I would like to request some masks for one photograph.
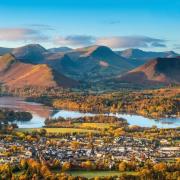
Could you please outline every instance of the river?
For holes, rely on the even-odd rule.
[[[32,113],[33,117],[30,121],[26,121],[16,122],[20,129],[21,128],[39,128],[43,126],[44,126],[44,120],[49,117],[55,118],[59,117],[70,118],[74,118],[86,116],[93,116],[97,114],[89,113],[83,113],[75,111],[63,110],[56,110],[52,108],[39,103],[30,102],[26,102],[23,98],[15,97],[0,97],[0,108],[8,108],[13,110],[22,111],[27,111]],[[147,118],[142,116],[137,115],[123,114],[118,113],[114,114],[110,113],[109,115],[119,117],[125,118],[130,125],[136,125],[146,127],[151,127],[155,125],[159,128],[173,128],[180,127],[180,118],[163,118],[159,120]]]

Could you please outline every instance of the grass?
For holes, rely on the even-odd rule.
[[[99,171],[101,170],[95,171],[96,170],[92,171],[79,170],[75,171],[68,171],[67,173],[72,176],[76,177],[77,176],[82,176],[88,178],[100,177],[115,176],[120,176],[125,173],[126,174],[136,175],[138,173],[134,172],[122,172],[124,173],[117,171],[101,171],[103,170]]]
[[[23,170],[19,170],[21,171],[13,172],[13,174],[17,177],[21,175],[26,171]]]
[[[15,131],[19,132],[17,131],[22,132],[26,132],[41,131],[39,130],[44,129],[48,132],[46,133],[97,133],[97,131],[93,130],[82,129],[74,128],[19,128]]]
[[[107,129],[111,127],[112,126],[114,125],[110,123],[83,123],[79,125],[79,127],[83,128],[87,128],[102,129]]]
[[[124,172],[114,171],[116,170],[112,171],[108,170],[109,171],[99,170],[92,170],[88,171],[84,170],[73,170],[71,171],[67,171],[66,173],[74,177],[81,176],[81,177],[85,177],[89,179],[89,178],[100,177],[121,176],[122,174],[135,175],[138,173],[136,172]],[[18,177],[24,173],[26,171],[21,170],[23,171],[19,171],[12,173],[17,177]],[[54,173],[60,173],[60,171],[54,171]]]

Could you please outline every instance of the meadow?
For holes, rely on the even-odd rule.
[[[82,176],[88,178],[100,177],[115,176],[121,176],[123,174],[131,175],[135,175],[138,173],[134,172],[122,172],[124,173],[117,171],[104,171],[100,170],[94,171],[89,171],[81,170],[78,170],[74,171],[68,171],[67,173],[72,176],[76,177],[78,176]]]
[[[22,132],[28,132],[39,131],[43,129],[45,129],[47,133],[95,133],[98,131],[85,129],[71,128],[18,128],[17,131]]]

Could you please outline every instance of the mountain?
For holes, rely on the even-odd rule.
[[[51,69],[72,79],[74,79],[89,82],[95,82],[114,78],[119,75],[121,75],[135,68],[148,62],[150,58],[163,57],[173,57],[177,55],[174,51],[160,52],[148,52],[137,49],[129,49],[122,51],[116,52],[112,51],[109,47],[96,45],[92,46],[75,49],[71,49],[67,47],[63,47],[47,49],[38,44],[28,44],[28,45],[17,48],[8,49],[4,48],[0,48],[0,52],[11,51],[15,58],[22,63],[27,63],[32,65],[36,65],[45,64]]]
[[[22,61],[22,62],[35,64],[42,63],[43,63],[44,58],[44,54],[48,51],[45,48],[38,44],[28,44],[28,45],[17,48],[15,48],[12,50],[12,54],[18,59]]]
[[[59,47],[57,48],[52,48],[48,49],[48,52],[53,53],[64,53],[74,50],[68,47]]]
[[[176,57],[179,55],[173,51],[157,52],[148,51],[144,51],[139,49],[125,49],[127,50],[119,51],[116,53],[123,57],[128,59],[127,60],[128,62],[134,64],[132,65],[138,66],[144,64],[151,59],[153,59],[158,57],[165,58],[163,57],[167,58]]]
[[[77,71],[79,71],[79,68],[78,68],[76,63],[66,54],[54,54],[52,55],[46,56],[46,60],[45,63],[47,64],[55,70],[59,72],[59,71],[66,75],[70,76],[76,74]]]
[[[62,47],[60,48],[47,50],[39,44],[28,44],[28,45],[17,48],[12,49],[11,51],[15,58],[19,60],[20,62],[25,63],[37,65],[40,64],[46,64],[54,70],[67,76],[73,79],[87,81],[97,81],[103,79],[110,78],[119,74],[126,72],[135,67],[128,63],[126,59],[118,55],[109,48],[105,46],[93,46],[75,49],[70,49],[66,47]],[[63,50],[65,52],[59,52]]]
[[[3,54],[9,53],[14,49],[12,48],[0,47],[0,56],[5,55]]]
[[[118,82],[143,85],[156,85],[160,84],[161,85],[176,84],[180,84],[180,57],[175,57],[177,58],[157,58],[153,60],[152,60],[145,64],[123,75],[119,76],[116,80]]]
[[[40,64],[36,65],[24,63],[16,59],[14,55],[9,54],[2,56],[0,59],[0,83],[10,87],[23,87],[27,86],[40,87],[62,87],[66,88],[73,87],[77,86],[79,84],[77,82],[71,79],[66,77],[60,73],[54,70],[47,65],[45,64]]]
[[[109,48],[105,46],[89,46],[91,47],[79,48],[65,54],[76,64],[76,68],[75,70],[77,74],[77,78],[88,81],[90,80],[95,81],[99,79],[103,79],[111,77],[116,75],[120,73],[123,73],[133,68],[133,66],[126,61],[126,59],[120,56],[115,53]]]

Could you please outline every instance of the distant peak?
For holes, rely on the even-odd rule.
[[[94,51],[98,49],[106,49],[104,48],[109,49],[111,49],[109,47],[101,45],[91,45],[93,46],[89,46],[81,48],[75,49],[78,51]]]
[[[144,52],[143,50],[135,48],[128,48],[130,49],[126,49],[121,52],[126,53],[132,53],[130,54],[134,53],[139,52],[137,53]]]
[[[49,52],[54,53],[63,52],[61,53],[65,52],[68,52],[74,50],[71,48],[67,47],[63,46],[65,47],[57,47],[48,49]]]
[[[28,44],[24,46],[22,46],[16,49],[22,49],[26,48],[31,49],[37,49],[42,51],[46,51],[46,49],[42,46],[39,44]]]

